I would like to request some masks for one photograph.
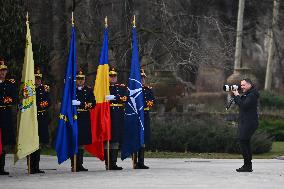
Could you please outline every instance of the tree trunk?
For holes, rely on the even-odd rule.
[[[241,57],[242,45],[242,41],[243,23],[243,15],[245,4],[245,0],[239,0],[238,16],[237,27],[236,47],[235,52],[234,73],[237,69],[241,68]]]
[[[276,31],[275,29],[278,23],[279,4],[279,0],[274,0],[273,14],[272,25],[269,31],[269,37],[270,37],[268,49],[268,59],[266,71],[265,85],[264,89],[268,91],[272,90],[271,89],[272,81],[273,61],[274,51],[274,32]]]

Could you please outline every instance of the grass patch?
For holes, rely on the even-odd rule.
[[[221,153],[194,153],[186,152],[182,153],[178,152],[153,152],[147,151],[145,155],[146,158],[191,158],[212,159],[238,159],[243,157],[239,154]],[[272,149],[271,151],[266,153],[254,155],[253,156],[254,159],[269,159],[280,156],[284,156],[284,142],[273,142]],[[56,154],[55,150],[50,148],[46,148],[42,150],[42,154],[55,156]],[[90,154],[86,153],[85,152],[85,156],[91,156]]]

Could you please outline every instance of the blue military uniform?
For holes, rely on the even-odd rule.
[[[39,140],[40,144],[49,144],[49,128],[48,128],[50,121],[50,119],[48,114],[48,110],[51,104],[50,98],[49,87],[48,85],[39,84],[35,89],[36,91],[36,98],[37,110],[38,130]],[[45,172],[39,169],[40,156],[40,153],[41,149],[39,149],[31,154],[30,155],[30,165],[31,171],[30,169],[30,174],[43,173]],[[37,69],[35,74],[35,78],[41,82],[42,78],[42,75],[39,69]]]
[[[116,165],[118,153],[119,145],[121,145],[123,136],[124,116],[124,104],[127,100],[127,89],[125,85],[123,84],[111,84],[109,88],[110,92],[110,95],[114,97],[114,99],[110,100],[110,107],[111,127],[111,131],[110,150],[109,152],[110,158],[108,161],[107,148],[106,144],[105,146],[105,161],[106,169],[115,170],[122,170],[122,167],[120,167]],[[117,80],[117,73],[116,71],[113,67],[109,72],[110,79],[116,78]]]
[[[49,144],[49,129],[48,127],[50,120],[48,113],[48,110],[51,104],[50,97],[49,86],[47,85],[43,85],[41,84],[40,86],[36,87],[36,92],[37,110],[38,128],[39,136],[39,140],[41,144]]]
[[[153,107],[155,98],[151,87],[144,85],[143,86],[144,104],[144,141],[146,146],[150,144],[151,136],[150,119],[149,110]]]
[[[15,128],[13,124],[12,110],[12,106],[16,104],[17,97],[16,96],[17,92],[16,91],[15,80],[11,79],[7,80],[8,79],[5,80],[0,82],[0,121],[1,119],[0,127],[2,130],[2,144],[5,145],[15,145]]]
[[[76,163],[76,171],[74,168],[74,158],[71,158],[71,170],[76,172],[81,171],[89,171],[83,167],[83,163],[84,149],[83,150],[81,146],[83,145],[87,145],[92,143],[92,134],[91,129],[90,114],[90,110],[94,107],[96,103],[93,91],[94,90],[89,87],[84,85],[85,81],[85,76],[83,73],[83,71],[79,71],[76,76],[77,82],[82,81],[84,82],[80,84],[77,83],[76,92],[77,101],[80,101],[80,105],[77,106],[78,126],[78,144],[79,146]]]
[[[15,81],[14,79],[5,79],[6,75],[5,73],[4,79],[0,81],[0,127],[2,135],[1,137],[2,139],[2,145],[15,145],[16,141],[15,140],[15,128],[13,122],[12,106],[16,104],[17,99],[17,95]],[[0,175],[8,175],[9,173],[4,170],[5,164],[5,151],[3,150],[1,155],[0,153]],[[7,73],[7,67],[4,63],[4,60],[0,59],[0,66],[1,74],[5,72]]]
[[[120,144],[121,146],[122,140],[122,135],[123,137],[122,130],[123,132],[124,114],[124,103],[126,102],[127,98],[127,89],[125,85],[123,84],[116,84],[114,85],[110,85],[110,95],[114,95],[115,96],[115,100],[110,101],[110,105],[111,125],[111,142],[115,142]]]
[[[91,144],[92,142],[92,136],[90,120],[90,110],[94,105],[95,107],[96,102],[93,94],[93,90],[90,87],[86,86],[81,87],[83,88],[78,88],[77,86],[76,90],[77,100],[81,102],[81,104],[77,107],[78,117],[78,145],[84,145]],[[86,104],[89,104],[89,106],[86,106]]]

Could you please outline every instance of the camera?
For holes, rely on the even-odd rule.
[[[225,92],[229,92],[235,90],[239,90],[242,88],[238,85],[225,85],[224,84],[223,89]]]

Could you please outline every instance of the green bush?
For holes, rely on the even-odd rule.
[[[150,150],[181,152],[187,151],[194,152],[219,152],[232,153],[239,152],[239,148],[237,138],[237,130],[236,126],[224,121],[220,118],[206,115],[206,116],[192,118],[195,116],[189,117],[188,116],[176,117],[166,116],[166,118],[160,119],[153,119],[151,124],[152,132],[152,141],[150,146]],[[272,141],[267,134],[263,131],[257,131],[252,139],[253,147],[252,149],[254,153],[262,153],[267,152],[271,149]]]
[[[266,131],[270,136],[274,138],[274,140],[279,141],[284,141],[284,120],[279,120],[263,119],[264,120],[260,120],[260,129]]]
[[[260,94],[260,103],[261,107],[275,108],[278,109],[284,109],[284,95],[277,95],[273,93],[266,91],[261,91]]]

